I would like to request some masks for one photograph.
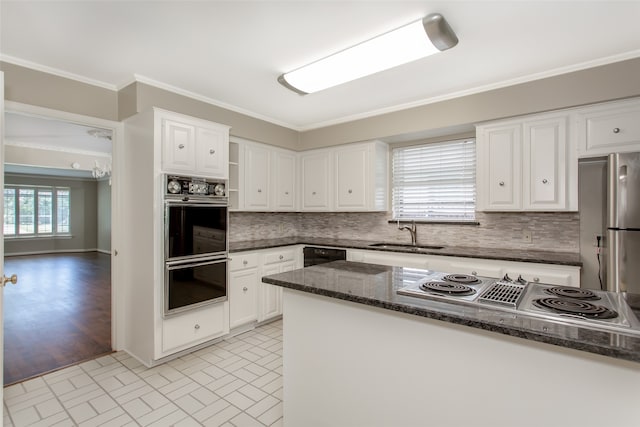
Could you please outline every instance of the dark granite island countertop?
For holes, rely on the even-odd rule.
[[[591,329],[581,326],[553,321],[502,310],[497,306],[460,304],[453,300],[449,302],[422,299],[397,294],[397,290],[410,285],[416,281],[416,269],[407,274],[402,267],[391,267],[379,265],[344,261],[336,261],[331,263],[318,265],[270,276],[263,277],[263,282],[305,292],[414,315],[486,330],[526,339],[632,361],[640,362],[640,331],[631,331],[627,334]]]
[[[538,427],[543,424],[552,427],[636,426],[640,416],[637,400],[640,390],[640,337],[599,331],[517,315],[489,307],[453,304],[398,295],[396,290],[417,279],[402,268],[341,261],[337,261],[262,278],[264,282],[283,287],[283,354],[284,426],[356,426],[379,427],[447,426]]]
[[[468,247],[456,246],[444,246],[440,249],[433,249],[416,251],[409,247],[405,248],[383,248],[372,246],[378,242],[363,240],[341,239],[309,237],[285,237],[287,238],[264,239],[230,242],[229,247],[230,252],[238,252],[274,248],[284,246],[303,244],[311,246],[332,247],[348,249],[356,249],[413,254],[448,256],[468,258],[476,258],[523,262],[541,263],[574,266],[581,266],[580,254],[571,252],[561,252],[534,250],[521,250],[498,248]]]

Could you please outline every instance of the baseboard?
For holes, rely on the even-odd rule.
[[[12,253],[5,253],[4,256],[7,257],[15,256],[36,255],[49,254],[64,253],[68,253],[101,252],[96,247],[91,249],[77,249],[57,250],[35,251],[22,252]]]

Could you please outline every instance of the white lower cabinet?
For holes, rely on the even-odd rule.
[[[404,254],[379,251],[355,250],[348,250],[347,259],[352,261],[411,268],[421,268],[450,273],[462,273],[497,278],[501,278],[507,273],[513,280],[521,276],[526,280],[532,282],[575,287],[580,287],[580,267],[552,264],[521,262],[432,255]]]
[[[248,252],[232,253],[230,264],[230,290],[229,294],[230,312],[230,325],[232,329],[241,327],[245,329],[255,323],[267,321],[282,315],[282,302],[283,288],[261,282],[261,277],[292,270],[302,267],[302,247],[296,246]]]
[[[188,348],[225,335],[228,331],[228,303],[225,302],[204,307],[171,317],[163,320],[162,325],[162,352],[169,354]]]

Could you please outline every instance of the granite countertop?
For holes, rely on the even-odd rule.
[[[330,263],[318,265],[270,276],[263,277],[263,282],[305,292],[377,307],[385,309],[486,330],[502,334],[631,361],[640,362],[640,332],[631,330],[627,333],[612,332],[528,316],[524,313],[515,313],[502,310],[498,307],[476,304],[464,304],[416,298],[397,294],[396,290],[410,285],[417,280],[414,268],[410,274],[405,273],[403,268],[344,261],[335,261]]]
[[[530,250],[522,250],[491,248],[445,246],[441,249],[422,250],[418,252],[410,248],[387,248],[371,247],[378,242],[362,240],[339,239],[306,237],[287,237],[287,238],[252,240],[236,242],[231,242],[229,246],[230,252],[237,252],[264,249],[301,244],[352,249],[361,249],[403,253],[449,256],[500,260],[578,266],[582,265],[579,253]]]

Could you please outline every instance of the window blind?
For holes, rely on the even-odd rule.
[[[476,170],[475,139],[469,139],[397,148],[393,149],[392,162],[392,202],[394,219],[430,220],[445,221],[467,221],[475,219],[476,182]]]

